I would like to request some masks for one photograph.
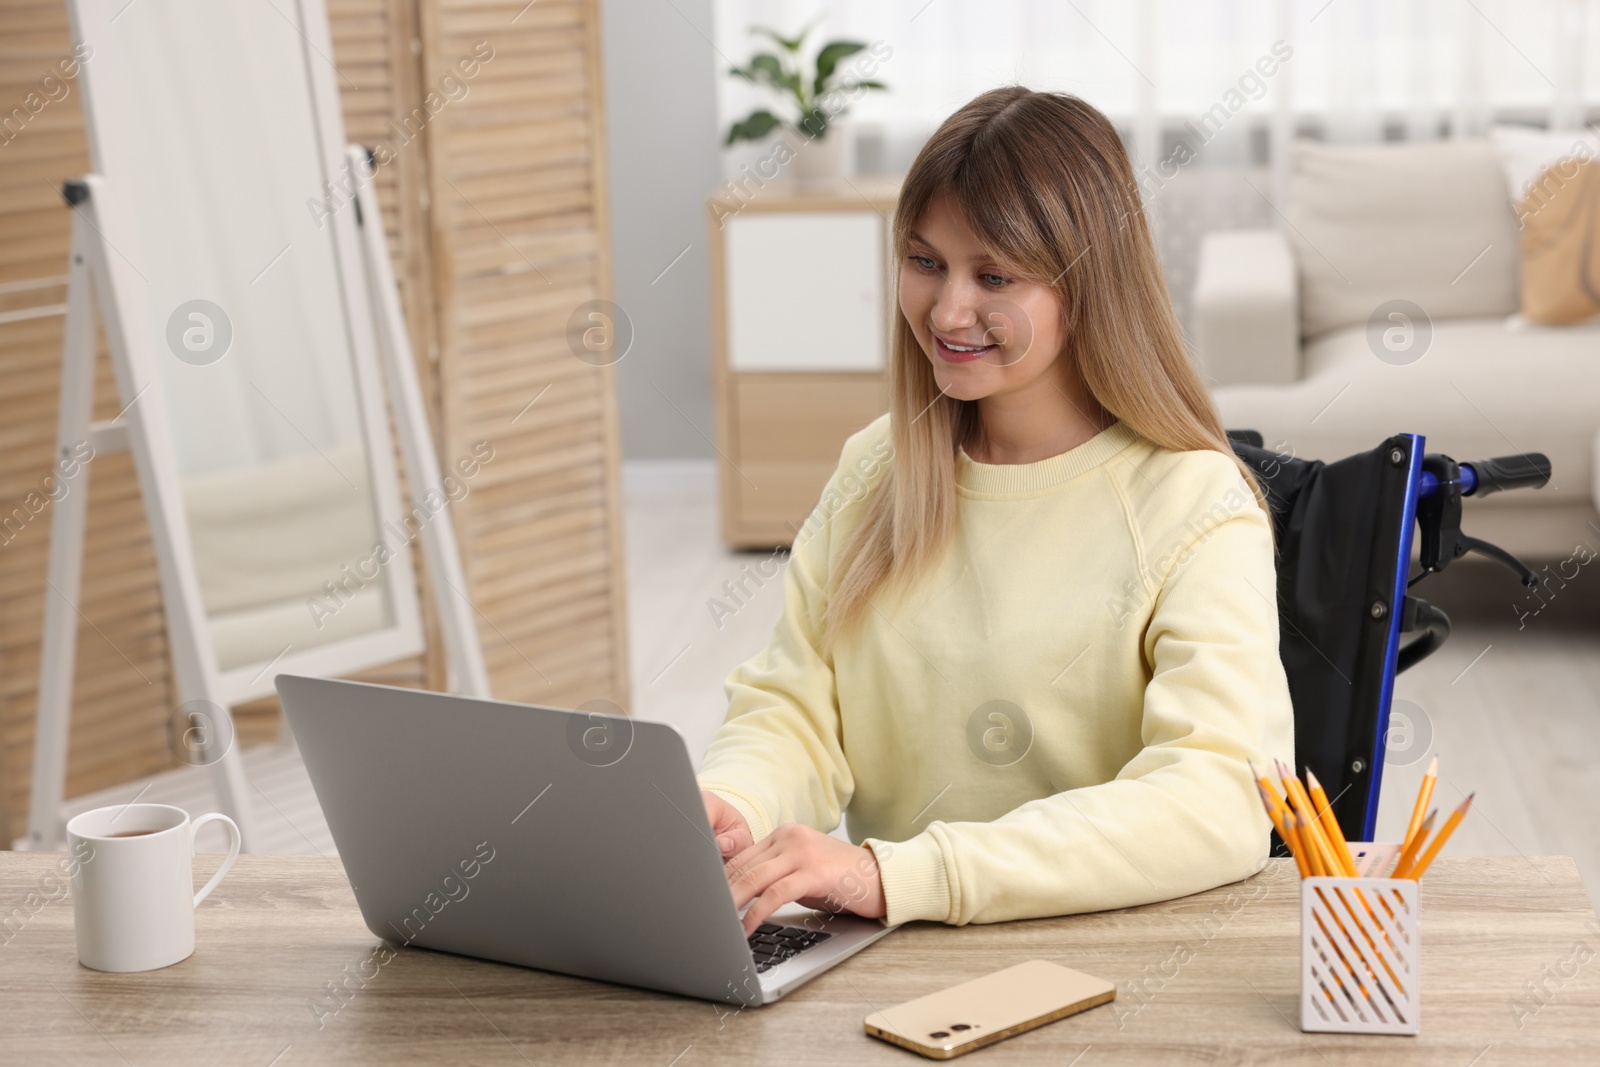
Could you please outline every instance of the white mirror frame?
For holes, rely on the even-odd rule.
[[[92,441],[96,452],[131,450],[154,544],[179,704],[202,699],[220,707],[228,744],[214,759],[207,753],[221,807],[239,823],[248,852],[253,832],[248,785],[232,730],[230,706],[273,692],[276,672],[338,676],[415,655],[426,645],[409,542],[396,545],[383,571],[394,623],[384,629],[302,650],[289,649],[273,660],[222,670],[212,641],[191,546],[143,290],[119,248],[138,247],[129,204],[105,177],[91,173],[78,186],[86,198],[75,205],[57,450],[66,456],[77,442]],[[419,499],[442,482],[397,304],[373,286],[394,284],[386,261],[372,266],[370,256],[387,256],[380,219],[363,234],[354,209],[332,214],[334,245],[350,331],[352,362],[378,530],[403,516],[386,400],[385,375],[376,355],[375,326],[383,333],[389,384],[413,493]],[[49,575],[44,623],[28,848],[51,848],[59,844],[88,490],[88,471],[80,488],[53,511]],[[454,688],[487,697],[488,685],[471,612],[462,608],[464,581],[449,514],[440,514],[421,533],[441,608]],[[328,64],[313,57],[333,54],[323,0],[298,0],[309,63],[295,73],[309,79],[325,178],[331,189],[351,180],[337,87]],[[95,303],[105,330],[123,410],[111,423],[92,423]],[[68,0],[75,41],[95,42],[126,7],[124,0]],[[95,75],[93,58],[83,65],[85,123],[93,161],[97,158],[93,104]],[[362,175],[361,201],[376,215],[370,176]]]
[[[219,688],[208,698],[227,706],[273,694],[272,672],[329,675],[348,673],[421,653],[425,643],[409,543],[400,543],[380,576],[392,609],[393,625],[364,634],[305,649],[291,649],[278,657],[220,671]],[[362,247],[354,210],[343,210],[329,217],[349,332],[353,375],[371,483],[375,532],[382,537],[386,524],[402,518],[402,505],[381,371],[375,353],[374,312],[361,259]],[[305,67],[282,71],[284,78],[308,79],[326,189],[348,184],[343,123],[334,71],[325,57],[333,55],[323,0],[298,0]],[[95,46],[95,56],[82,64],[83,106],[92,167],[112,184],[116,176],[100,173],[95,104],[98,92],[129,92],[127,85],[98,86],[111,50],[98,44],[117,32],[112,24],[126,9],[125,0],[69,0],[75,40]],[[120,295],[121,307],[127,322],[128,357],[146,367],[145,380],[160,388],[155,359],[160,357],[144,324],[151,323],[139,287],[128,285]],[[204,615],[195,632],[206,664],[217,663]],[[176,469],[170,448],[160,448],[157,468],[172,476]],[[138,237],[128,225],[114,248],[138,248]],[[186,525],[180,496],[178,512],[168,517],[173,527]],[[187,550],[175,564],[192,572],[192,557]],[[140,206],[124,200],[114,206],[131,212]],[[108,205],[96,204],[100,217],[107,222]]]

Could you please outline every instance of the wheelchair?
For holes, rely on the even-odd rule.
[[[1349,840],[1373,841],[1395,676],[1437,651],[1451,633],[1449,615],[1408,590],[1468,552],[1480,554],[1516,571],[1525,587],[1534,588],[1540,579],[1524,564],[1504,549],[1462,533],[1462,498],[1548,484],[1552,468],[1545,454],[1532,453],[1459,463],[1444,454],[1426,453],[1423,435],[1397,433],[1372,450],[1332,462],[1301,459],[1267,450],[1256,430],[1228,430],[1233,451],[1260,476],[1270,507],[1279,551],[1277,581],[1280,621],[1280,651],[1293,701],[1297,768],[1310,767],[1325,786],[1341,829]],[[1418,530],[1418,572],[1410,575],[1414,532]],[[1401,634],[1417,635],[1402,645]]]

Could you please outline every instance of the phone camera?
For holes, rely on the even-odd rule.
[[[948,1032],[943,1030],[931,1032],[929,1036],[935,1039],[942,1039],[950,1036]]]
[[[971,1029],[970,1024],[952,1024],[950,1028],[953,1031],[965,1031]]]

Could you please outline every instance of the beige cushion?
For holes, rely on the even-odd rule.
[[[1522,312],[1531,321],[1555,325],[1577,323],[1600,314],[1600,137],[1568,131],[1555,133],[1518,127],[1495,127],[1490,136],[1501,159],[1521,225],[1520,268]]]
[[[1550,189],[1540,190],[1541,180],[1550,167],[1568,159],[1600,159],[1600,135],[1573,131],[1549,131],[1537,128],[1511,125],[1500,125],[1490,128],[1490,141],[1495,149],[1508,183],[1508,194],[1513,201],[1521,201],[1534,191],[1549,195]]]
[[[1291,386],[1236,385],[1218,388],[1213,393],[1226,428],[1260,430],[1267,445],[1306,458],[1333,460],[1376,447],[1384,438],[1401,431],[1425,434],[1429,451],[1444,452],[1461,461],[1529,451],[1544,452],[1553,463],[1553,480],[1544,488],[1489,497],[1479,507],[1595,502],[1595,434],[1600,418],[1600,326],[1542,328],[1499,318],[1435,320],[1431,342],[1420,360],[1401,366],[1381,361],[1371,352],[1364,327],[1345,327],[1329,333],[1305,346],[1305,379]]]
[[[1297,255],[1303,335],[1309,338],[1341,326],[1363,325],[1380,306],[1393,299],[1411,300],[1436,321],[1452,317],[1502,315],[1516,311],[1517,226],[1497,154],[1485,140],[1401,145],[1334,146],[1298,141],[1293,149],[1289,237]]]

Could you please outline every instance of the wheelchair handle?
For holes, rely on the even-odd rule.
[[[1526,487],[1539,488],[1547,484],[1551,478],[1552,467],[1548,457],[1541,453],[1528,453],[1460,463],[1458,468],[1462,495],[1482,497],[1492,493]],[[1439,491],[1439,478],[1431,471],[1423,470],[1419,484],[1419,497],[1427,498]]]
[[[1552,470],[1549,458],[1540,452],[1498,457],[1462,464],[1463,495],[1483,496],[1496,492],[1526,487],[1541,488],[1549,482]],[[1469,471],[1473,472],[1475,484],[1470,486],[1466,476]]]
[[[1527,453],[1459,464],[1447,455],[1431,453],[1424,456],[1419,481],[1419,497],[1416,507],[1416,519],[1421,531],[1419,550],[1421,571],[1407,582],[1408,587],[1469,551],[1493,558],[1518,574],[1525,587],[1534,588],[1539,578],[1515,556],[1490,543],[1466,535],[1461,531],[1462,497],[1469,495],[1483,496],[1493,492],[1522,487],[1542,487],[1550,481],[1551,463],[1542,453]]]

